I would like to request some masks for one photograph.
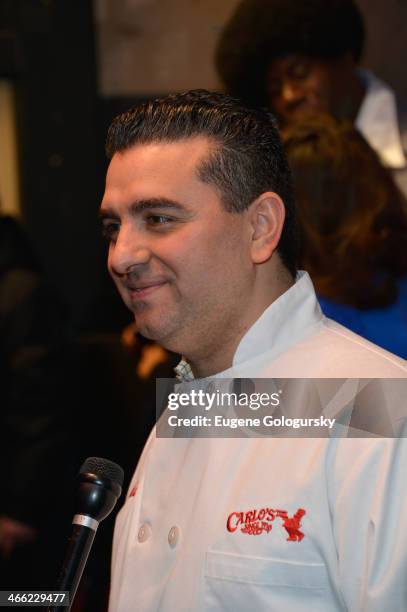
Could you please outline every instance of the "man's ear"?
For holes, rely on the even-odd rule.
[[[251,241],[251,254],[253,263],[260,264],[265,262],[270,258],[277,247],[281,236],[285,218],[285,207],[281,198],[275,192],[265,192],[258,197],[250,206],[249,212],[252,232]]]

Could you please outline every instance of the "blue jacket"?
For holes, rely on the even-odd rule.
[[[407,360],[407,277],[398,282],[399,295],[395,303],[387,307],[364,310],[334,302],[324,298],[318,297],[322,310],[326,316],[334,320],[374,343]]]

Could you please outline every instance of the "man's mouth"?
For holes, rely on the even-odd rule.
[[[153,293],[158,290],[166,284],[167,284],[167,281],[158,281],[156,282],[140,283],[134,284],[130,284],[126,285],[127,289],[130,294],[131,298],[135,300],[143,298]]]

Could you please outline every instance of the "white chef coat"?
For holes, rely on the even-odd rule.
[[[158,439],[152,431],[129,488],[128,498],[116,521],[112,566],[112,581],[109,612],[162,611],[168,612],[229,610],[235,612],[252,610],[274,612],[404,612],[407,608],[407,485],[406,481],[407,449],[406,439],[204,439]],[[239,344],[231,369],[216,376],[297,377],[362,377],[407,378],[406,363],[322,316],[309,276],[303,273],[295,284],[263,313]],[[255,517],[261,517],[261,533],[253,533],[243,527]],[[293,537],[285,527],[284,513],[295,521]]]

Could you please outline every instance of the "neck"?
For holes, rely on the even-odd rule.
[[[240,310],[235,317],[229,319],[227,332],[217,341],[216,346],[211,342],[206,351],[201,349],[197,354],[184,355],[193,370],[195,378],[204,378],[215,375],[232,367],[234,356],[242,339],[267,308],[293,285],[294,281],[285,268],[281,267],[276,273],[272,284],[269,278],[264,278],[261,270],[252,291],[249,306],[245,309],[245,314],[243,318]]]
[[[196,356],[186,357],[193,371],[195,378],[204,378],[215,375],[228,369],[232,366],[234,355],[241,340],[250,328],[250,324],[242,326],[232,337],[227,337],[220,346],[213,350],[206,353],[201,353]]]

